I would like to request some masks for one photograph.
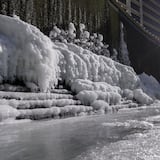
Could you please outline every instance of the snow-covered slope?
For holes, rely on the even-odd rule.
[[[7,16],[0,15],[0,81],[8,81],[13,82],[17,80],[27,83],[34,83],[39,87],[41,91],[45,91],[52,86],[57,84],[58,63],[58,58],[57,53],[52,47],[52,43],[49,38],[43,35],[37,28],[22,21],[16,18],[7,17]]]

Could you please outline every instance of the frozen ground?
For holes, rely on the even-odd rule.
[[[117,114],[111,114],[98,116],[94,116],[74,118],[70,118],[61,120],[41,121],[26,121],[19,123],[8,121],[0,125],[0,155],[2,160],[16,160],[20,159],[29,160],[133,160],[137,159],[144,160],[159,160],[160,152],[160,143],[159,139],[160,135],[160,124],[159,126],[160,119],[159,112],[160,114],[160,109],[157,105],[157,107],[153,107],[140,109],[124,110]]]

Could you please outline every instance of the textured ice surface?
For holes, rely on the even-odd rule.
[[[57,84],[57,74],[59,70],[58,67],[58,56],[56,51],[52,48],[53,44],[49,38],[41,33],[39,29],[16,18],[7,17],[7,16],[0,15],[0,79],[5,81],[10,80],[8,81],[13,82],[17,80],[22,81],[25,83],[28,82],[38,85],[41,91],[45,91],[51,87]]]

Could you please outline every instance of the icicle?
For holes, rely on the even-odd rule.
[[[121,63],[125,64],[126,65],[130,65],[131,63],[129,59],[129,53],[127,47],[127,45],[124,39],[124,26],[122,22],[121,21],[120,28],[120,59]]]

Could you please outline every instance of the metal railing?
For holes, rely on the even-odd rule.
[[[136,16],[138,20],[135,20],[139,22],[141,26],[145,27],[149,30],[148,31],[152,32],[152,30],[156,31],[159,35],[154,35],[160,37],[160,10],[160,4],[158,3],[154,0],[150,0],[149,2],[150,4],[146,3],[148,2],[144,0],[115,0],[121,8],[126,11],[129,15],[133,17]],[[159,10],[158,10],[154,8],[158,8]],[[132,6],[136,6],[136,10],[135,7]],[[153,23],[153,24],[151,23],[152,21]],[[145,6],[145,11],[144,9]],[[147,11],[148,9],[148,13]],[[150,5],[151,4],[153,5]],[[157,17],[159,18],[156,18]]]

